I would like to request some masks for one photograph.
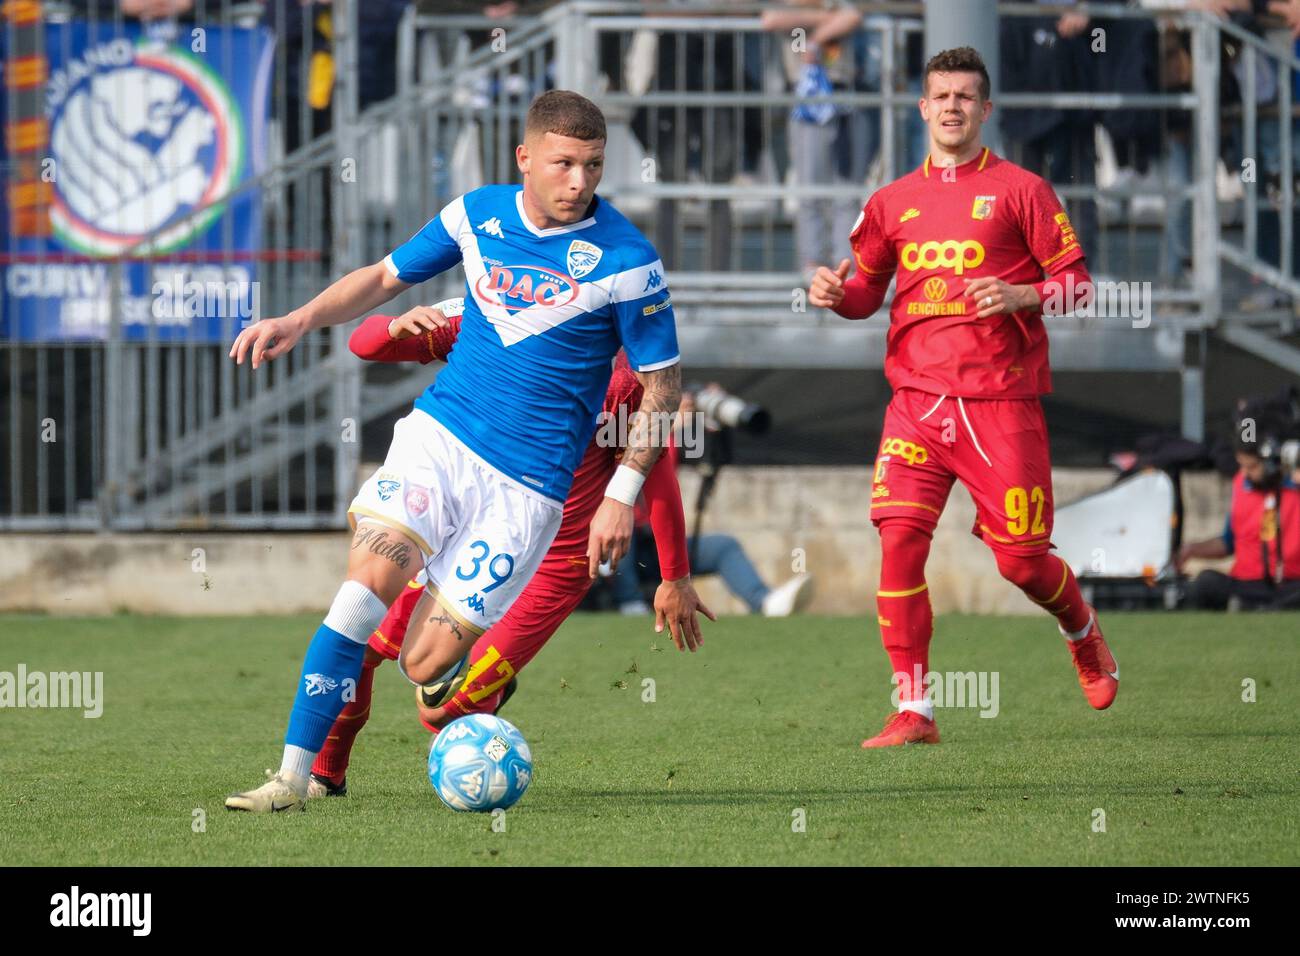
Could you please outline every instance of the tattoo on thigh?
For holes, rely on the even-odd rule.
[[[435,624],[446,624],[455,635],[458,642],[464,639],[465,635],[462,632],[460,623],[444,611],[443,613],[430,617],[428,623]]]
[[[408,565],[412,551],[411,545],[402,538],[390,535],[388,531],[376,527],[362,526],[355,534],[352,550],[356,550],[366,544],[368,551],[390,561],[404,570]]]

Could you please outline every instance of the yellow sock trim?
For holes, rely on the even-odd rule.
[[[877,597],[907,597],[924,591],[928,588],[928,583],[923,583],[917,587],[911,589],[899,591],[877,591]]]

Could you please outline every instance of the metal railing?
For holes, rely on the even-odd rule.
[[[697,366],[880,367],[884,352],[883,322],[867,330],[802,306],[799,220],[816,202],[826,223],[917,163],[916,64],[907,59],[921,28],[921,4],[868,4],[856,49],[870,60],[846,85],[820,100],[866,122],[869,149],[825,182],[812,180],[791,151],[803,130],[793,129],[790,37],[765,30],[758,5],[650,16],[642,4],[577,0],[525,21],[405,14],[395,33],[396,96],[360,108],[355,1],[333,3],[334,88],[327,133],[301,93],[291,96],[288,66],[296,60],[299,82],[311,67],[313,50],[304,18],[300,46],[277,55],[266,166],[236,189],[189,213],[195,219],[254,195],[260,200],[262,244],[255,252],[262,315],[284,314],[346,271],[384,256],[457,195],[485,182],[518,180],[512,155],[531,96],[552,85],[586,92],[604,108],[611,128],[602,193],[644,229],[668,264],[684,354]],[[387,420],[429,383],[430,369],[364,368],[346,352],[344,327],[306,337],[289,356],[252,374],[227,360],[228,343],[167,339],[155,322],[135,341],[117,295],[104,295],[107,323],[104,340],[73,343],[0,342],[0,454],[0,529],[338,527],[356,484],[360,431],[368,422]],[[1216,191],[1223,112],[1219,99],[1220,46],[1226,37],[1240,43],[1250,78],[1256,61],[1268,60],[1282,76],[1276,117],[1291,116],[1290,77],[1298,62],[1244,30],[1200,14],[1159,15],[1159,35],[1184,32],[1191,38],[1192,89],[1134,93],[998,92],[997,107],[1094,112],[1140,109],[1186,118],[1188,175],[1054,184],[1074,215],[1083,202],[1096,206],[1094,275],[1153,283],[1157,320],[1144,331],[1117,322],[1059,323],[1053,330],[1053,364],[1060,369],[1178,370],[1183,376],[1185,429],[1204,416],[1200,362],[1207,328],[1250,338],[1270,335],[1257,319],[1237,324],[1236,291],[1252,279],[1294,296],[1290,129],[1280,136],[1279,258],[1260,252],[1261,188],[1248,180],[1236,206]],[[97,263],[110,289],[122,289],[131,261],[179,262],[144,241]],[[391,311],[460,291],[463,279],[457,269],[405,293]],[[1258,107],[1248,83],[1240,116],[1243,150],[1257,149],[1259,129],[1275,115]],[[1190,270],[1168,269],[1173,223],[1191,206]],[[1111,4],[1085,8],[1120,24],[1153,22],[1147,11]],[[268,26],[282,36],[302,9],[279,5]],[[211,258],[224,279],[243,259],[229,245]],[[1041,5],[1008,3],[999,9],[1007,19],[1044,14]],[[209,3],[214,23],[234,23],[237,5]],[[1244,277],[1229,291],[1220,277],[1220,260]],[[55,423],[56,441],[40,440],[47,420]]]

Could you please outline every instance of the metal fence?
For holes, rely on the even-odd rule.
[[[801,222],[815,209],[818,229],[841,240],[866,195],[919,162],[916,111],[921,4],[868,4],[854,45],[858,66],[832,94],[811,100],[794,93],[795,37],[763,20],[758,4],[648,17],[639,3],[570,2],[527,20],[402,14],[390,52],[396,95],[362,105],[359,64],[373,60],[354,2],[335,0],[329,29],[334,85],[327,110],[311,109],[304,87],[322,52],[314,7],[200,2],[188,27],[263,22],[278,38],[266,162],[243,186],[188,214],[197,218],[255,193],[261,201],[262,246],[202,255],[226,281],[243,261],[256,261],[261,315],[279,315],[305,302],[341,273],[384,256],[453,197],[486,182],[518,180],[512,155],[531,96],[552,85],[586,92],[605,109],[611,128],[602,193],[644,228],[669,267],[684,354],[695,364],[721,366],[880,367],[885,331],[851,326],[802,306]],[[85,257],[105,281],[103,340],[72,344],[0,341],[0,454],[0,528],[337,528],[356,483],[361,426],[391,416],[428,384],[430,370],[363,367],[345,352],[346,328],[306,337],[289,356],[252,374],[226,359],[228,344],[166,339],[152,323],[133,341],[116,291],[134,260],[174,266],[185,255],[153,251],[156,234],[110,257]],[[1208,328],[1233,329],[1237,341],[1286,359],[1269,338],[1289,320],[1289,307],[1236,322],[1238,293],[1253,281],[1293,296],[1291,93],[1295,59],[1248,32],[1198,13],[1153,14],[1119,5],[1091,6],[1119,37],[1128,23],[1152,28],[1160,45],[1187,37],[1191,88],[1129,92],[998,91],[998,109],[1054,109],[1097,117],[1144,109],[1154,121],[1151,169],[1129,173],[1110,155],[1125,145],[1099,133],[1100,157],[1081,181],[1055,183],[1075,220],[1096,221],[1090,264],[1097,275],[1153,283],[1156,321],[1141,334],[1123,322],[1061,323],[1053,329],[1053,363],[1059,368],[1181,371],[1184,385],[1184,429],[1195,436],[1203,415],[1200,367]],[[1259,248],[1268,204],[1259,183],[1228,175],[1220,133],[1232,126],[1242,155],[1258,156],[1260,130],[1278,127],[1277,265]],[[819,131],[800,129],[789,114],[802,103],[837,107],[835,129],[852,148],[825,182],[816,166]],[[1248,83],[1237,113],[1220,103],[1220,51],[1230,39],[1238,45]],[[461,287],[457,272],[410,290],[391,309],[434,300]],[[1268,63],[1278,80],[1277,103],[1260,107],[1251,86],[1259,63]],[[1039,4],[1000,7],[1006,20],[1044,15]],[[1174,253],[1184,224],[1190,265]],[[1004,153],[1023,155],[1009,138]]]
[[[254,154],[254,174],[245,182],[110,255],[35,252],[6,254],[8,280],[45,283],[83,278],[104,291],[84,340],[58,344],[24,341],[12,323],[8,340],[0,342],[0,394],[7,396],[0,426],[5,451],[0,488],[0,525],[9,529],[215,527],[317,527],[337,523],[342,515],[337,488],[355,483],[356,444],[340,439],[349,410],[355,409],[359,375],[355,364],[337,362],[344,333],[311,337],[287,359],[253,376],[236,369],[226,356],[238,319],[230,305],[257,302],[259,315],[280,314],[310,298],[348,263],[360,262],[354,229],[332,228],[331,213],[341,224],[356,220],[355,199],[338,176],[340,146],[349,142],[357,109],[354,32],[337,4],[332,55],[338,74],[329,108],[314,107],[300,89],[319,45],[315,9],[294,4],[200,3],[189,18],[151,23],[148,37],[165,42],[220,29],[268,27],[281,45],[274,65],[265,145]],[[230,293],[218,306],[231,323],[224,339],[163,333],[165,321],[145,322],[142,336],[126,334],[138,305],[123,294],[126,270],[143,262],[159,277],[173,275]],[[219,250],[162,251],[158,237],[233,207],[252,194],[261,199],[260,245],[236,249],[227,214]],[[96,4],[45,4],[46,24],[84,19],[90,32],[127,37],[129,20],[98,17]],[[211,65],[224,77],[256,66],[236,59],[228,55]],[[9,150],[6,185],[19,179],[19,161]],[[20,93],[9,87],[6,99],[11,117]],[[70,64],[70,51],[39,51]],[[342,136],[317,136],[331,120]],[[285,50],[286,38],[297,35],[297,47]],[[12,48],[16,26],[5,28]]]

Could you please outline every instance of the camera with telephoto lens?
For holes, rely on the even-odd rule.
[[[1263,462],[1264,475],[1261,484],[1265,487],[1275,487],[1281,484],[1283,479],[1300,467],[1300,438],[1284,438],[1268,435],[1259,443],[1259,454]]]
[[[704,416],[706,426],[712,429],[727,428],[742,429],[756,435],[765,433],[771,426],[771,415],[767,409],[731,394],[717,384],[688,384],[683,391],[694,398],[696,410]]]
[[[1247,423],[1253,423],[1255,431],[1259,436],[1253,447],[1241,442],[1243,450],[1248,450],[1262,458],[1263,475],[1259,484],[1266,488],[1278,487],[1286,477],[1300,467],[1300,394],[1294,386],[1288,386],[1278,397],[1245,400],[1239,404],[1237,417],[1238,435],[1243,434]]]

